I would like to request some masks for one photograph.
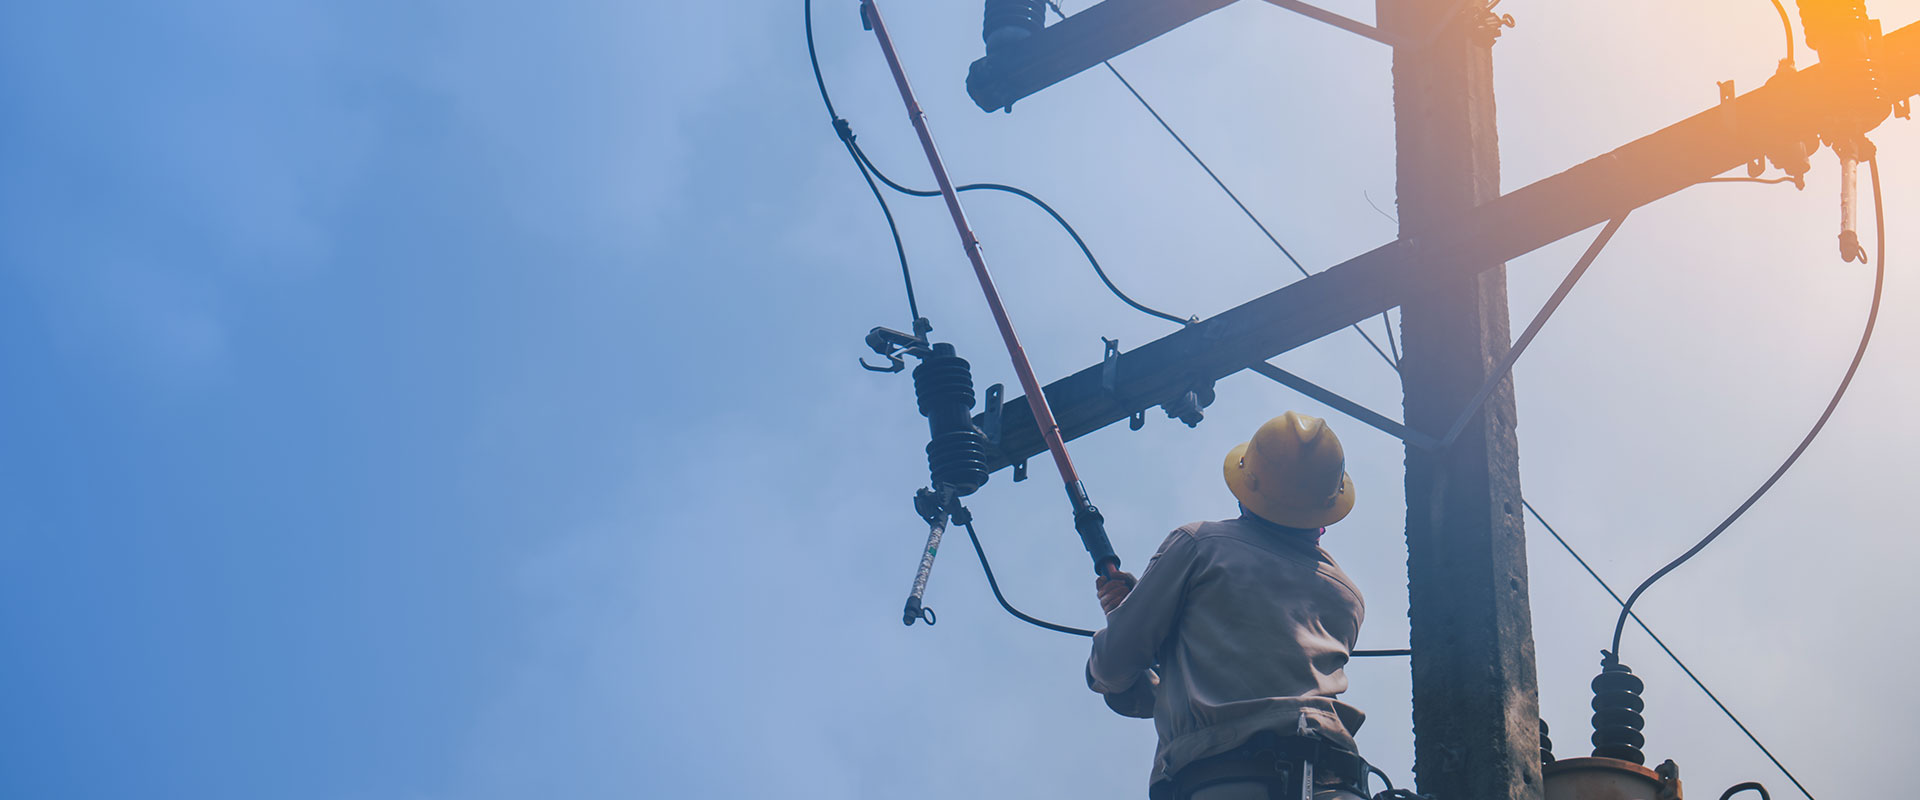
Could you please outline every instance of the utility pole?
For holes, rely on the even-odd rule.
[[[1443,451],[1407,444],[1405,477],[1416,777],[1420,792],[1436,797],[1484,800],[1536,800],[1543,796],[1538,740],[1538,696],[1529,600],[1512,381],[1503,379],[1475,420]],[[1491,51],[1501,22],[1459,13],[1460,0],[1379,0],[1376,17],[1383,31],[1439,30],[1424,45],[1395,47],[1393,61],[1400,238],[1419,238],[1501,194]],[[1490,260],[1446,279],[1400,306],[1404,355],[1400,362],[1406,424],[1417,431],[1446,432],[1488,378],[1510,342],[1505,264]]]

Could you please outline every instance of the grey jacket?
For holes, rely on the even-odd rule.
[[[1107,627],[1094,635],[1087,670],[1088,684],[1123,715],[1153,718],[1160,739],[1149,785],[1157,785],[1194,760],[1232,749],[1263,729],[1292,734],[1303,723],[1342,747],[1355,748],[1351,736],[1365,718],[1360,710],[1335,698],[1348,687],[1344,671],[1364,616],[1364,601],[1355,585],[1310,535],[1247,514],[1236,520],[1191,523],[1174,531],[1161,546],[1128,596],[1107,618]]]

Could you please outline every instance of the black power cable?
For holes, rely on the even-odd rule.
[[[836,132],[882,210],[898,255],[912,320],[916,323],[921,319],[912,284],[910,269],[902,238],[890,208],[876,185],[855,143],[855,138],[848,123],[837,114],[824,81],[816,51],[811,12],[811,0],[803,0],[803,10],[809,59],[819,92]]]
[[[1781,0],[1771,0],[1780,16],[1785,33],[1786,49],[1787,53],[1784,62],[1790,69],[1794,64],[1795,58],[1795,47],[1790,18]]]
[[[873,164],[858,144],[849,122],[838,115],[832,102],[819,64],[812,23],[811,0],[803,0],[807,46],[810,62],[817,87],[838,136],[857,165],[883,211],[898,254],[911,314],[916,321],[920,318],[902,238],[889,207],[873,182],[875,178],[896,191],[915,197],[932,197],[940,195],[937,191],[912,189],[894,181]],[[1105,286],[1124,303],[1144,313],[1181,325],[1189,325],[1191,321],[1146,306],[1133,300],[1114,284],[1077,231],[1053,208],[1030,193],[1016,187],[994,183],[977,183],[955,187],[958,192],[987,190],[1009,193],[1026,199],[1047,213],[1072,238]]]
[[[1792,773],[1680,658],[1638,615],[1629,612],[1629,616],[1649,637],[1682,671],[1784,775],[1812,800],[1812,796]],[[1562,548],[1566,550],[1590,577],[1620,605],[1625,606],[1625,601],[1551,525],[1524,497],[1522,505]]]
[[[976,533],[969,514],[961,521],[967,532],[981,564],[990,588],[996,600],[1009,614],[1021,620],[1045,629],[1078,636],[1090,637],[1094,635],[1094,631],[1071,627],[1045,621],[1026,614],[1013,607],[1003,596],[980,541]]]
[[[955,187],[956,192],[981,191],[993,191],[1012,194],[1027,200],[1049,215],[1073,240],[1107,289],[1127,305],[1146,314],[1184,326],[1192,321],[1148,307],[1134,300],[1115,285],[1077,231],[1052,207],[1031,193],[1014,186],[996,183],[972,183]],[[868,170],[884,184],[895,191],[914,197],[938,197],[939,191],[914,189],[894,181],[874,165],[862,149],[855,145],[852,150],[863,165],[863,170]]]
[[[1870,309],[1859,344],[1841,382],[1816,422],[1793,451],[1762,485],[1713,530],[1688,550],[1664,566],[1640,584],[1629,596],[1616,623],[1612,638],[1611,658],[1618,659],[1622,634],[1633,605],[1652,585],[1700,552],[1723,533],[1776,484],[1802,455],[1822,430],[1841,401],[1855,376],[1870,343],[1882,300],[1885,272],[1885,221],[1877,154],[1868,158],[1876,212],[1876,273]]]

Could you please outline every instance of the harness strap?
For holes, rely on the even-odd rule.
[[[1191,800],[1194,793],[1213,786],[1230,783],[1255,783],[1265,785],[1270,800],[1311,800],[1319,784],[1335,785],[1367,798],[1367,764],[1358,754],[1336,747],[1316,736],[1280,736],[1271,732],[1262,732],[1235,749],[1193,762],[1171,778],[1174,800]]]

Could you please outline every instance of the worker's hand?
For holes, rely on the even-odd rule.
[[[1096,579],[1096,590],[1103,612],[1110,614],[1125,599],[1137,582],[1134,576],[1123,571],[1116,570],[1113,577],[1101,576]]]

